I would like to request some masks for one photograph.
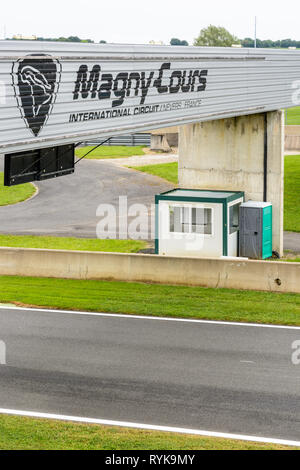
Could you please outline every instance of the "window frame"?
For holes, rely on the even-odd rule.
[[[174,203],[168,205],[169,212],[168,230],[171,235],[187,235],[192,236],[190,235],[209,237],[214,237],[214,207],[203,207],[203,205],[191,204],[181,204],[174,201]],[[199,209],[205,211],[210,211],[210,220],[211,220],[210,224],[211,228],[210,233],[200,233],[193,231],[192,214],[192,209]],[[188,221],[189,231],[175,231],[175,220],[173,224],[174,228],[171,232],[171,210],[174,214],[176,208],[179,208],[182,212],[184,209],[188,209]],[[180,225],[188,225],[184,224],[180,223]],[[204,223],[202,226],[205,227]]]
[[[239,201],[234,204],[231,204],[228,209],[229,209],[229,211],[228,218],[229,216],[228,231],[229,235],[233,235],[237,233],[239,233],[240,227],[239,212],[239,208],[242,203],[242,202]],[[233,211],[235,207],[237,207],[238,205],[238,225],[237,227],[231,224],[231,211]],[[236,229],[233,232],[232,229],[231,231],[232,227]],[[234,213],[233,215],[233,221],[234,219]]]

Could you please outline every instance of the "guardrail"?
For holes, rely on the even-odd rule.
[[[151,143],[151,134],[147,134],[141,133],[142,134],[122,135],[110,138],[108,142],[104,144],[107,146],[134,146],[132,147],[139,146],[150,147]],[[86,142],[85,141],[85,145],[97,145],[102,142],[100,141],[102,140],[90,140]]]

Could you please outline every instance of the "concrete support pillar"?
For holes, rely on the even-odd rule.
[[[267,201],[273,203],[273,249],[283,255],[283,196],[284,174],[284,114],[281,110],[264,114],[251,115],[187,125],[180,128],[179,141],[179,187],[184,188],[190,188],[222,190],[240,190],[245,192],[246,200],[263,201],[266,188]],[[265,167],[267,170],[266,187],[265,189]]]
[[[155,130],[151,132],[151,150],[158,150],[167,152],[171,150],[172,147],[178,147],[178,127],[171,127],[167,128]]]
[[[161,135],[153,134],[151,136],[151,150],[158,151],[168,152],[172,149],[171,148],[166,137],[166,134]]]

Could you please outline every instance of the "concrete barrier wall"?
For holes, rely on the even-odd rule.
[[[296,263],[234,260],[230,259],[203,259],[167,257],[151,255],[84,252],[10,248],[0,248],[0,275],[9,275],[32,276],[78,279],[91,279],[125,281],[145,282],[199,286],[219,288],[227,288],[300,293],[300,263]]]
[[[300,135],[298,136],[286,136],[285,139],[285,150],[288,151],[295,151],[300,152]]]
[[[295,150],[300,152],[300,126],[298,125],[291,125],[289,126],[285,126],[285,150],[290,150],[294,151]]]

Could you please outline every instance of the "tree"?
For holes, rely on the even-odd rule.
[[[172,38],[170,42],[171,45],[176,46],[187,46],[189,45],[187,41],[185,40],[181,40],[177,38]]]
[[[254,39],[250,38],[245,38],[245,39],[241,41],[242,46],[248,48],[254,48]]]
[[[38,41],[57,42],[71,42],[90,43],[94,43],[94,41],[90,39],[80,39],[79,37],[75,36],[74,36],[67,37],[51,38],[37,37],[36,40]],[[15,39],[17,38],[13,38],[11,39]]]
[[[300,41],[292,40],[293,39],[274,40],[276,41],[270,40],[263,40],[257,39],[257,45],[256,43],[257,48],[283,48],[288,49],[286,48],[293,47],[300,48]],[[254,47],[254,40],[250,38],[246,38],[240,41],[243,47]]]
[[[68,42],[81,42],[80,38],[76,36],[70,36],[67,38]]]
[[[240,44],[240,40],[224,28],[211,25],[206,28],[202,29],[198,38],[195,39],[194,44],[196,46],[226,47],[230,47],[234,44]]]

